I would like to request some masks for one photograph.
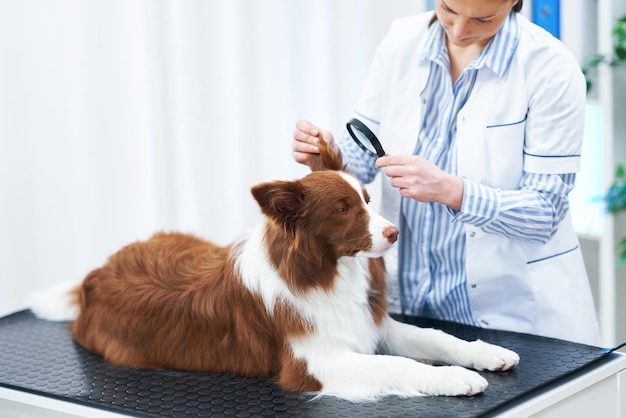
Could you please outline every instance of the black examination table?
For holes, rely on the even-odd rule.
[[[26,394],[92,409],[95,416],[98,411],[141,417],[271,416],[340,417],[376,416],[387,417],[464,417],[505,415],[524,403],[597,368],[602,368],[626,357],[606,349],[547,338],[509,332],[489,330],[405,316],[395,316],[398,320],[426,327],[435,327],[467,340],[480,339],[515,350],[521,357],[519,368],[508,372],[480,372],[490,382],[485,394],[469,397],[421,397],[406,399],[387,397],[376,402],[355,404],[329,397],[314,399],[309,395],[285,392],[266,379],[249,379],[227,374],[190,373],[171,370],[135,370],[108,364],[100,357],[86,351],[71,340],[68,324],[43,321],[34,317],[30,311],[21,311],[0,319],[0,388],[11,394]]]

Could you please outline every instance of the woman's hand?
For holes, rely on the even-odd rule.
[[[296,124],[296,128],[293,134],[292,150],[292,154],[295,161],[301,164],[310,166],[314,155],[319,154],[319,150],[316,144],[319,139],[320,132],[322,133],[323,139],[332,145],[336,150],[336,145],[332,133],[328,131],[323,131],[318,128],[306,120],[299,120]]]
[[[376,160],[376,167],[384,169],[385,174],[391,178],[390,184],[398,189],[402,196],[425,202],[438,202],[448,206],[456,211],[460,211],[463,195],[463,183],[460,178],[442,170],[434,164],[423,158],[410,155],[402,155],[398,156],[386,155]]]

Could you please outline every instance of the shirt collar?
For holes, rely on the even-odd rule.
[[[484,66],[489,68],[501,78],[504,76],[510,64],[519,41],[519,30],[516,12],[511,12],[495,36],[468,67],[468,69],[478,69]],[[420,58],[421,61],[426,60],[435,62],[441,65],[449,65],[447,54],[444,31],[437,19],[431,26],[429,30],[426,42],[427,47],[423,51]]]

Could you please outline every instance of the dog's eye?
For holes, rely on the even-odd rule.
[[[341,214],[349,212],[348,211],[348,207],[344,207],[346,206],[338,208],[336,212]]]

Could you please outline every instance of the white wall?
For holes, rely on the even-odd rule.
[[[272,179],[293,179],[307,172],[291,160],[290,141],[296,119],[304,117],[335,131],[341,129],[355,102],[375,46],[394,18],[421,11],[424,2],[412,0],[266,0],[260,1],[238,0],[0,0],[0,245],[0,314],[23,307],[27,293],[60,280],[78,280],[121,246],[133,240],[146,238],[156,230],[184,230],[224,244],[232,241],[258,221],[258,211],[248,191],[253,184]]]

